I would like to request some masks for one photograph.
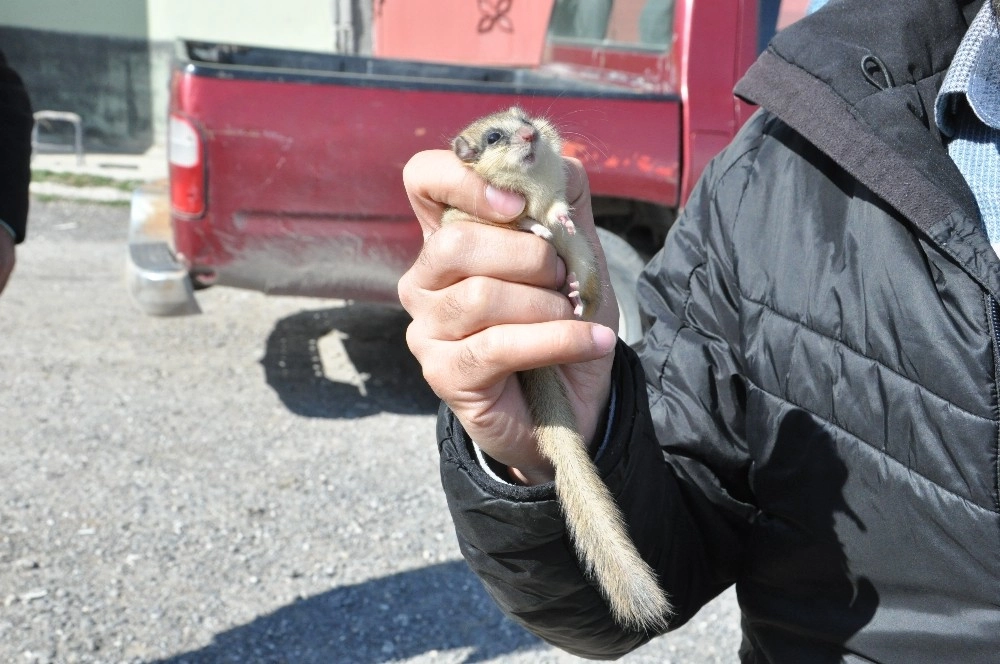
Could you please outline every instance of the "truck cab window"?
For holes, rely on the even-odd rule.
[[[665,49],[672,41],[674,6],[675,0],[556,0],[549,27],[549,35],[556,38],[579,42],[597,42],[610,45],[637,46],[659,49]]]

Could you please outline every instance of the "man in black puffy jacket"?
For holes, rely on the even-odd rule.
[[[421,153],[406,166],[403,179],[428,239],[421,257],[400,283],[400,297],[414,319],[407,340],[444,404],[439,423],[442,476],[463,554],[503,610],[537,635],[571,652],[594,658],[617,658],[654,636],[620,629],[576,560],[551,488],[552,470],[539,458],[513,371],[558,362],[600,471],[622,508],[635,542],[675,605],[669,628],[682,624],[718,593],[735,583],[743,617],[743,662],[989,662],[1000,658],[1000,72],[999,0],[838,0],[779,34],[737,88],[737,94],[761,106],[730,146],[711,163],[661,251],[646,268],[638,289],[652,324],[639,353],[613,340],[614,306],[603,306],[595,322],[575,321],[562,294],[563,269],[546,244],[534,237],[476,224],[437,225],[445,204],[498,220],[519,212],[518,198],[483,187],[447,152]],[[593,228],[586,181],[579,164],[570,161],[572,203],[579,228]]]

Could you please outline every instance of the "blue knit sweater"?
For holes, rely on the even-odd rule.
[[[949,154],[967,181],[977,201],[986,232],[995,251],[1000,255],[1000,34],[989,2],[985,2],[962,41],[940,90],[936,105],[936,124],[947,138]]]

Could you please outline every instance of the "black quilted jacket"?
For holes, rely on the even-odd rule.
[[[998,359],[1000,262],[981,230],[975,201],[933,126],[934,100],[954,51],[983,0],[840,0],[780,34],[736,90],[762,107],[727,149],[711,164],[660,254],[648,266],[639,288],[653,325],[639,354],[619,347],[613,377],[619,400],[610,447],[597,462],[625,512],[635,540],[678,608],[675,627],[733,583],[744,615],[742,662],[1000,662],[1000,540]],[[551,486],[520,488],[491,483],[471,458],[466,437],[449,413],[443,411],[440,423],[443,480],[463,553],[502,609],[537,635],[571,652],[594,658],[614,658],[644,643],[648,636],[620,631],[575,561]]]

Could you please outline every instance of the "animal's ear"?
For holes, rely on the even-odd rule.
[[[477,160],[479,155],[479,150],[467,141],[465,137],[459,136],[453,140],[453,149],[456,155],[464,162],[471,162]]]

